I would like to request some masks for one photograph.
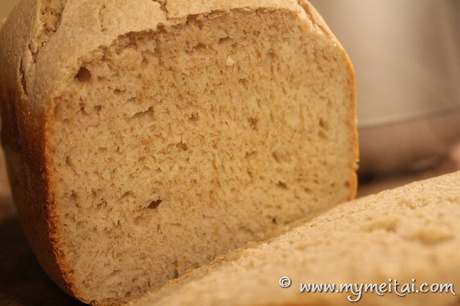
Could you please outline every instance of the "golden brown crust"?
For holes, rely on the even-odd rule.
[[[353,119],[354,126],[352,130],[354,131],[352,138],[352,142],[351,144],[353,153],[354,165],[354,169],[356,172],[359,168],[359,143],[357,125],[357,102],[356,85],[356,81],[353,66],[348,56],[344,50],[344,56],[346,56],[348,61],[348,65],[347,69],[349,70],[350,79],[352,91],[352,95],[351,99],[353,102],[352,108],[350,110],[351,114],[350,115]],[[358,185],[358,177],[355,171],[352,175],[352,184],[351,188],[353,193],[348,200],[353,200],[356,196]]]
[[[49,218],[53,213],[53,207],[50,203],[47,162],[43,149],[45,145],[45,138],[44,109],[38,109],[34,118],[30,119],[30,103],[25,78],[25,68],[28,59],[24,56],[36,29],[35,16],[38,12],[37,3],[32,1],[23,1],[12,13],[2,29],[0,36],[2,43],[0,49],[1,90],[2,120],[2,142],[6,155],[7,166],[11,184],[13,197],[15,201],[20,221],[33,250],[47,274],[52,278],[64,289],[69,286],[64,278],[55,253],[56,247],[55,231],[53,221]]]

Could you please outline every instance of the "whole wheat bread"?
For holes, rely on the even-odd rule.
[[[190,271],[180,278],[170,282],[160,290],[147,294],[143,298],[131,302],[128,306],[145,306],[166,305],[170,306],[209,305],[229,306],[278,305],[322,305],[423,305],[444,306],[458,305],[460,286],[460,182],[460,172],[416,183],[343,204],[292,230],[264,242],[253,243],[234,251],[199,269]],[[314,292],[312,285],[309,293],[304,285],[336,284],[333,292]],[[279,281],[283,277],[290,277],[291,283],[289,288],[282,288]],[[280,283],[285,286],[290,283],[286,279]],[[301,283],[304,289],[301,293]]]
[[[0,76],[2,115],[2,136],[14,198],[26,234],[43,268],[68,293],[87,303],[111,304],[126,301],[183,274],[185,270],[202,266],[219,255],[260,237],[267,231],[303,217],[311,217],[355,195],[357,150],[354,76],[348,57],[315,10],[305,1],[278,0],[212,1],[158,0],[23,0],[8,18],[0,33]]]

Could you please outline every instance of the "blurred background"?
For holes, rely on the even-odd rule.
[[[9,13],[13,8],[19,1],[20,0],[0,0],[0,20],[3,20]]]
[[[361,176],[418,171],[437,165],[448,156],[460,139],[460,1],[454,0],[447,1],[423,0],[412,1],[404,0],[312,0],[311,2],[319,12],[347,51],[355,68],[357,85],[359,138],[360,144],[360,172]]]
[[[358,197],[414,181],[455,171],[460,169],[460,0],[310,0],[348,52],[356,72],[358,103],[358,119],[360,150],[360,161]],[[0,149],[0,305],[83,305],[64,294],[42,271],[23,235],[12,204],[2,153]],[[4,19],[19,0],[0,0],[0,21]]]
[[[3,156],[3,152],[0,148],[0,222],[14,214],[13,208],[11,204],[11,200],[8,181],[7,179],[5,166]],[[0,27],[2,22],[13,8],[20,0],[0,0]]]

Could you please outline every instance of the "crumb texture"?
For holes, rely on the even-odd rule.
[[[56,180],[56,199],[65,260],[69,262],[71,276],[86,296],[94,295],[103,302],[123,301],[155,288],[193,268],[199,267],[215,257],[259,237],[268,230],[306,216],[310,216],[347,199],[353,194],[354,152],[354,90],[346,55],[324,35],[308,30],[295,14],[284,11],[259,10],[255,11],[233,10],[189,17],[182,25],[160,27],[157,31],[136,32],[120,36],[113,44],[94,51],[68,81],[68,87],[56,100],[52,129],[52,165]]]
[[[237,250],[205,267],[191,272],[159,290],[130,303],[129,306],[182,305],[350,305],[348,298],[367,305],[456,305],[457,298],[452,292],[456,293],[460,278],[456,272],[460,267],[458,248],[460,241],[460,188],[458,184],[460,172],[399,188],[343,204],[292,230],[271,240]],[[361,297],[358,290],[341,293],[299,293],[301,284],[336,284],[338,290],[341,284],[392,284],[392,292],[380,290],[380,296],[376,291],[365,293],[363,288]],[[292,281],[291,287],[282,289],[277,281],[287,275]],[[424,293],[409,292],[419,289],[425,283],[424,291],[434,285],[434,292]],[[397,291],[405,297],[397,296],[393,285],[395,279],[398,283]],[[442,290],[437,289],[450,284]]]

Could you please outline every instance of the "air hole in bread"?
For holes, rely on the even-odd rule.
[[[179,272],[178,261],[179,260],[174,261],[173,265],[174,267],[173,274],[173,278],[177,278],[179,276]]]
[[[247,79],[243,78],[241,79],[239,79],[238,83],[239,81],[239,85],[240,83],[247,91],[248,89],[248,85],[249,83]]]
[[[183,151],[187,151],[188,150],[188,146],[184,143],[181,142],[177,144],[176,147],[181,150]]]
[[[322,130],[321,129],[318,133],[319,138],[326,140],[328,139],[327,134]]]
[[[80,82],[83,83],[89,82],[91,80],[91,76],[92,76],[90,71],[86,68],[85,67],[81,67],[77,74],[75,75],[75,79]]]
[[[197,28],[200,30],[202,30],[203,26],[203,21],[202,16],[194,15],[190,15],[187,17],[187,21],[186,24],[193,26],[191,27]]]
[[[320,127],[326,130],[326,131],[329,130],[329,125],[324,119],[320,118],[319,123]]]
[[[129,290],[126,294],[125,292],[125,298],[129,298],[132,294],[131,290],[130,292]],[[135,290],[140,292],[142,290],[138,287],[133,288],[135,289]]]
[[[246,152],[245,157],[246,159],[250,160],[254,159],[257,155],[257,151],[253,151],[249,152]]]
[[[197,45],[193,48],[197,51],[203,50],[206,49],[206,45],[202,44],[203,43],[198,43],[198,45]]]
[[[103,210],[105,210],[107,206],[107,201],[103,200],[103,201],[97,204],[96,207],[99,210],[105,209]],[[107,211],[109,212],[112,210],[110,209]]]
[[[71,170],[72,168],[72,171],[76,173],[76,168],[70,156],[67,156],[66,159],[66,164]]]
[[[134,196],[133,192],[131,191],[127,191],[129,192],[125,192],[119,199],[118,202],[123,201],[121,200],[127,199]]]
[[[234,41],[229,37],[223,37],[225,38],[220,38],[218,43],[221,44],[230,44]]]
[[[283,189],[288,189],[286,184],[282,182],[278,182],[276,186]]]
[[[128,121],[132,121],[136,120],[140,121],[144,119],[146,120],[150,120],[154,118],[154,112],[153,107],[149,107],[147,110],[135,113],[134,115],[128,118]],[[125,114],[123,115],[126,117],[129,115]]]
[[[76,206],[74,207],[80,208],[79,202],[79,198],[78,194],[74,191],[72,189],[71,193],[70,198],[69,196],[71,202]]]
[[[141,68],[145,69],[145,67],[146,69],[149,63],[148,59],[145,57],[142,59],[141,66]]]
[[[120,273],[122,271],[120,270],[114,270],[113,272],[112,270],[111,276],[113,276]]]
[[[87,113],[85,107],[86,109],[86,107],[84,103],[80,103],[79,106],[80,104],[80,108],[79,113],[85,116],[89,115],[88,114],[88,111]]]
[[[276,152],[272,152],[272,155],[275,160],[279,163],[281,163],[280,157],[279,153],[275,151]]]
[[[159,200],[153,201],[146,207],[149,209],[155,209],[159,206],[162,201],[160,198]]]
[[[191,121],[195,121],[193,122],[198,121],[199,117],[197,113],[193,113],[189,119]]]
[[[76,223],[76,229],[79,229],[83,226],[84,222],[85,221],[80,221]]]
[[[260,119],[254,118],[249,118],[249,122],[251,127],[254,129],[258,128],[257,127],[257,124],[259,120]]]
[[[287,152],[283,152],[276,150],[273,153],[272,151],[272,156],[277,162],[281,164],[282,163],[289,163],[291,160],[290,154]]]

